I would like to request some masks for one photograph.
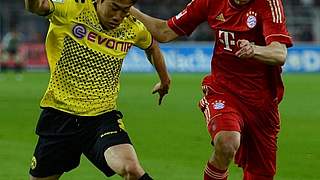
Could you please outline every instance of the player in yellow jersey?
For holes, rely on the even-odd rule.
[[[82,153],[99,169],[107,176],[117,174],[128,180],[145,180],[152,179],[143,169],[139,163],[137,156],[122,122],[122,114],[117,110],[116,101],[119,90],[119,80],[122,63],[129,50],[133,45],[145,50],[149,60],[155,67],[160,78],[160,82],[155,85],[154,92],[159,93],[159,104],[168,92],[170,80],[163,57],[157,44],[141,22],[137,20],[128,13],[130,8],[137,0],[25,0],[26,7],[29,11],[48,18],[50,22],[46,43],[46,50],[51,73],[49,85],[41,102],[42,111],[37,125],[36,132],[39,137],[30,168],[30,180],[57,180],[64,173],[76,168],[79,164]]]

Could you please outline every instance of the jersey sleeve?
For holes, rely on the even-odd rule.
[[[179,35],[190,35],[198,25],[207,20],[208,14],[209,0],[192,0],[186,7],[186,8],[177,15],[173,17],[167,21],[168,26]]]
[[[283,0],[267,0],[265,6],[264,5],[263,15],[262,19],[263,25],[263,34],[265,38],[266,44],[270,44],[271,42],[276,41],[281,43],[286,44],[287,47],[291,47],[293,43],[291,37],[288,32],[286,25],[286,18],[284,12],[282,1]]]
[[[66,22],[68,17],[68,13],[67,13],[69,8],[70,0],[49,0],[50,8],[50,14],[46,16],[50,21],[62,23]]]
[[[153,39],[151,34],[147,29],[141,22],[137,22],[138,28],[137,32],[137,36],[136,41],[134,45],[142,49],[148,49],[152,44]]]

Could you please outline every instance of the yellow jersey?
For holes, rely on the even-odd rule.
[[[116,109],[116,102],[120,86],[119,83],[121,67],[124,59],[130,48],[134,45],[142,49],[147,49],[152,43],[152,37],[143,24],[131,16],[125,18],[121,24],[117,28],[110,30],[104,30],[99,22],[94,5],[92,0],[51,0],[50,10],[51,14],[48,17],[50,24],[46,40],[46,49],[50,70],[50,79],[48,87],[40,104],[41,107],[51,107],[72,114],[82,116],[95,116]]]

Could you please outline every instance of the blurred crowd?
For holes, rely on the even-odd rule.
[[[0,39],[3,39],[4,36],[13,26],[22,33],[24,42],[44,42],[46,32],[48,26],[48,22],[42,18],[30,14],[24,11],[24,1],[16,0],[0,0]],[[286,12],[288,28],[295,41],[310,42],[320,41],[320,0],[283,0]],[[138,0],[136,6],[144,12],[153,16],[166,19],[175,15],[183,9],[191,0]],[[208,41],[212,41],[214,37],[212,32],[206,23],[203,23],[189,38],[182,38],[179,40]]]

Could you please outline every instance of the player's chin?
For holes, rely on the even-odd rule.
[[[105,24],[103,25],[105,29],[110,30],[116,29],[119,25],[112,24],[108,23],[109,24]]]
[[[111,28],[109,29],[115,29],[120,25],[118,24],[114,24],[110,23],[107,25]]]

